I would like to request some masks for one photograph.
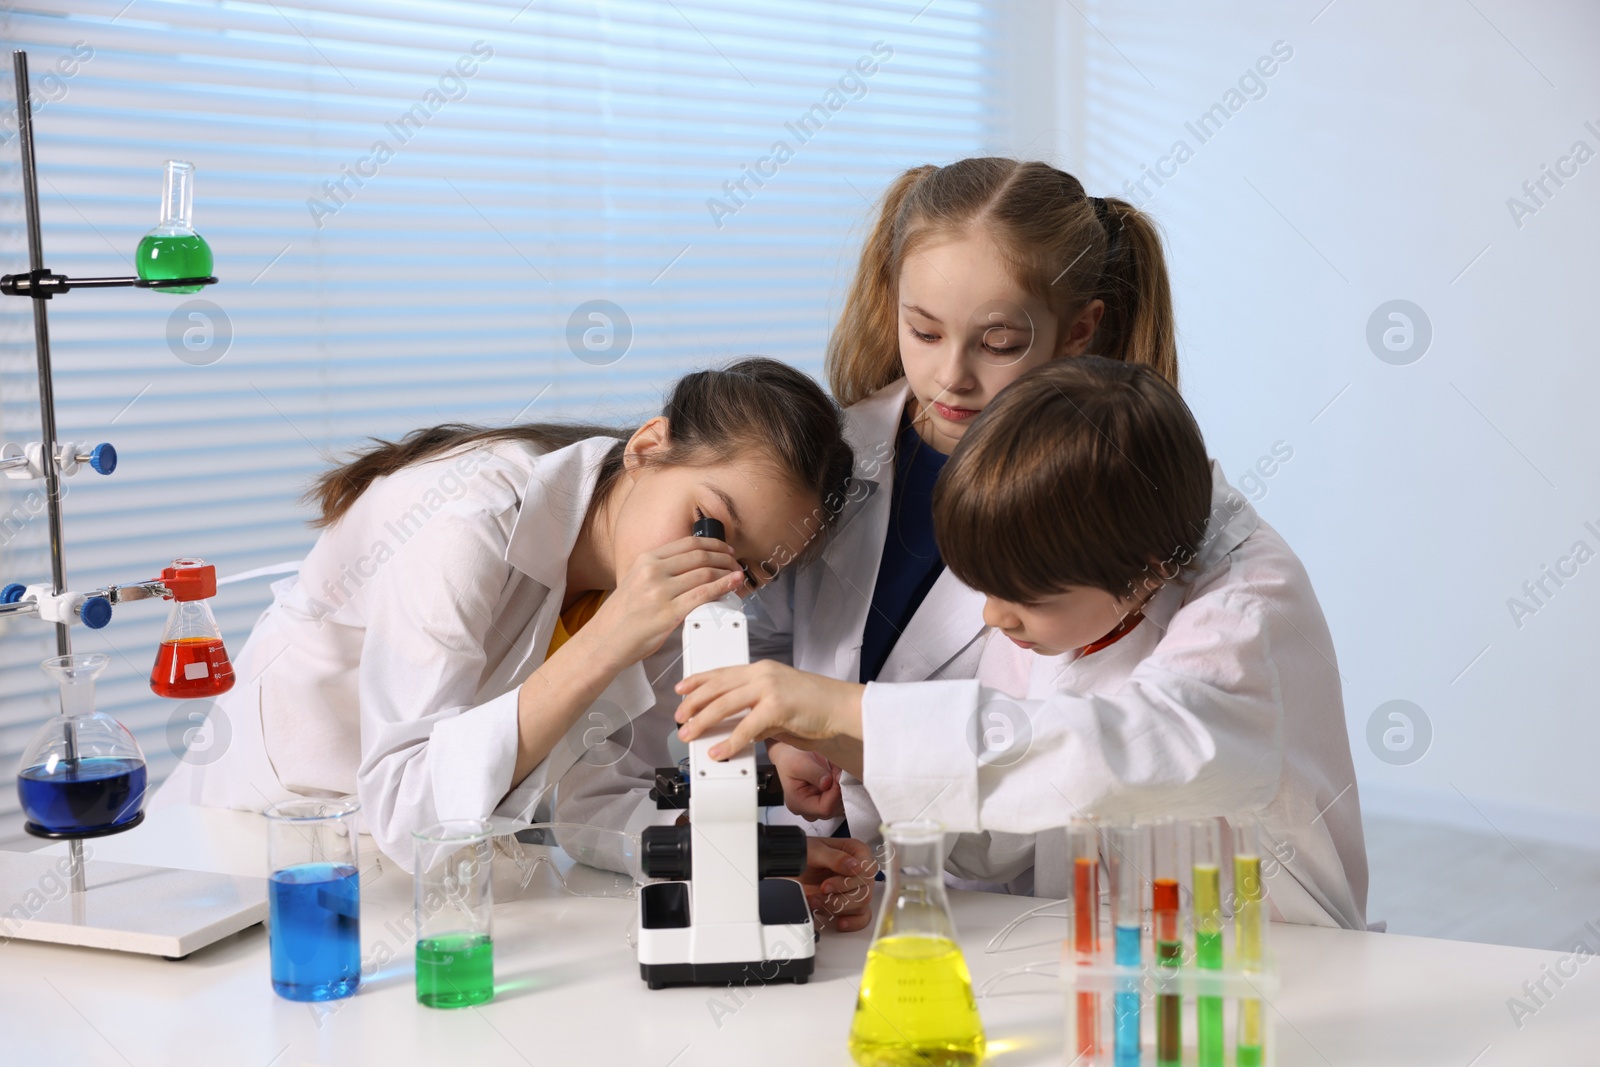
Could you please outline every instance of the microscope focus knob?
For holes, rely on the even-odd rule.
[[[806,869],[808,848],[806,834],[800,827],[791,825],[758,825],[758,873],[761,878],[775,877],[792,878],[801,876]]]
[[[689,825],[657,825],[644,828],[641,839],[641,867],[646,877],[678,881],[690,879],[692,873],[691,852],[691,834]],[[799,827],[790,827],[798,831]]]

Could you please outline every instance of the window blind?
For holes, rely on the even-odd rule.
[[[993,60],[1001,11],[955,0],[560,2],[79,0],[71,15],[11,6],[0,17],[5,44],[30,52],[46,265],[70,276],[130,274],[137,240],[156,223],[162,161],[182,158],[196,164],[195,227],[211,243],[221,284],[189,297],[138,290],[76,291],[49,303],[60,438],[116,444],[123,462],[110,478],[82,472],[64,482],[68,585],[80,589],[152,577],[175,556],[202,555],[225,575],[303,555],[314,539],[298,496],[315,473],[368,436],[392,437],[428,423],[580,417],[628,421],[653,413],[665,385],[684,371],[757,351],[816,372],[876,196],[899,169],[983,152],[1001,107]],[[106,630],[74,629],[74,650],[109,653],[97,703],[134,730],[158,783],[174,764],[190,724],[146,684],[168,605],[124,604]],[[51,628],[25,618],[0,623],[0,842],[23,837],[13,781],[21,750],[54,703],[37,662],[54,651]],[[39,433],[29,305],[22,298],[0,298],[0,436],[26,442]],[[48,579],[42,483],[0,479],[0,582]],[[27,269],[10,74],[0,131],[0,221],[5,272]],[[271,593],[260,580],[225,587],[213,604],[230,648],[238,649]]]

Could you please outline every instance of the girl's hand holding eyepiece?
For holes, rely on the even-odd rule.
[[[693,609],[741,589],[746,579],[731,547],[721,540],[691,535],[640,555],[597,611],[593,620],[574,636],[571,643],[581,642],[587,653],[622,666],[633,665],[656,652]]]

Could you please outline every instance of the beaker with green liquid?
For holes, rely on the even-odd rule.
[[[192,209],[194,165],[186,161],[168,160],[165,167],[159,225],[141,238],[135,257],[138,276],[147,281],[210,277],[213,267],[213,256],[208,244],[192,227]],[[157,291],[177,294],[198,292],[203,286],[159,287]]]
[[[849,1043],[854,1061],[862,1067],[971,1067],[984,1059],[986,1042],[966,962],[957,941],[943,880],[945,841],[943,827],[934,821],[895,822],[883,828],[889,855],[886,891],[862,978]]]
[[[433,1008],[469,1007],[491,1001],[494,991],[493,947],[491,923],[492,895],[492,838],[487,820],[447,820],[414,833],[414,866],[416,942],[416,990],[418,1002]]]

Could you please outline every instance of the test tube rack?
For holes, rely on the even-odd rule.
[[[1101,883],[1111,888],[1103,900],[1097,885],[1088,906],[1096,934],[1086,950],[1078,942],[1082,927],[1075,921],[1063,945],[1059,971],[1064,999],[1065,1062],[1073,1067],[1275,1067],[1277,1060],[1271,1000],[1278,990],[1278,970],[1269,941],[1264,884],[1253,899],[1260,918],[1259,932],[1253,935],[1256,959],[1242,959],[1235,925],[1241,894],[1231,886],[1207,926],[1220,936],[1221,954],[1202,967],[1197,946],[1192,873],[1180,881],[1178,926],[1182,948],[1176,961],[1158,962],[1149,866],[1139,865],[1141,903],[1138,964],[1119,964],[1112,901],[1117,891],[1108,878]],[[1088,822],[1075,827],[1100,842],[1104,871],[1110,869],[1109,838],[1104,825]],[[1119,1039],[1119,1025],[1136,1012],[1137,1044]],[[1240,1042],[1244,1011],[1250,1012],[1254,1043]],[[1074,920],[1081,915],[1079,899],[1069,901]],[[1210,1040],[1203,1039],[1201,1013],[1206,1013]]]
[[[178,957],[262,920],[266,916],[265,881],[105,861],[86,864],[82,837],[58,833],[65,841],[66,854],[57,860],[47,850],[34,853],[0,851],[0,939],[19,938]],[[27,53],[19,48],[13,58],[29,271],[0,277],[0,294],[31,299],[40,409],[41,441],[0,446],[0,472],[11,478],[44,480],[51,572],[50,583],[10,584],[0,590],[0,618],[30,615],[55,625],[58,655],[72,653],[71,627],[77,622],[96,629],[109,623],[114,603],[171,595],[159,578],[79,593],[67,589],[61,482],[84,466],[109,476],[118,462],[113,446],[58,442],[47,301],[73,290],[130,287],[154,289],[213,285],[216,276],[152,281],[133,276],[70,278],[45,267],[37,182],[33,115]],[[116,833],[133,830],[141,818],[117,826]]]
[[[1144,931],[1141,966],[1118,966],[1109,948],[1087,963],[1079,961],[1071,950],[1065,950],[1060,970],[1065,994],[1066,1061],[1078,1067],[1235,1067],[1239,1064],[1274,1067],[1276,1052],[1269,1000],[1279,989],[1276,962],[1269,953],[1260,965],[1245,968],[1234,958],[1232,934],[1225,934],[1225,964],[1219,971],[1198,968],[1192,948],[1192,931],[1187,934],[1185,958],[1177,969],[1156,965],[1149,931]],[[1114,1040],[1118,994],[1140,996],[1140,1059],[1117,1058]],[[1213,1060],[1201,1057],[1197,1039],[1200,998],[1220,999],[1224,1026],[1224,1056]],[[1247,1001],[1261,1001],[1262,1055],[1259,1059],[1237,1057],[1238,1004]],[[1161,997],[1180,997],[1181,1055],[1176,1059],[1160,1057],[1157,1028]],[[1090,1052],[1080,1040],[1082,1013],[1091,1003],[1096,1014],[1092,1027],[1097,1039]]]

